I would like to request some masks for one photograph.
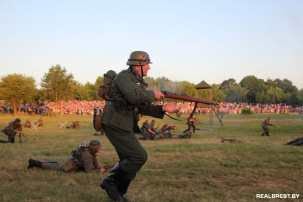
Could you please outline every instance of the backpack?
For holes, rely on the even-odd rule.
[[[111,70],[110,70],[105,74],[104,75],[104,81],[105,85],[101,85],[98,89],[98,94],[99,96],[107,101],[109,100],[108,94],[113,80],[117,74],[115,71]],[[93,125],[96,131],[100,131],[103,129],[102,122],[102,118],[104,111],[102,112],[101,108],[100,107],[96,107],[94,108]],[[105,104],[104,108],[104,110],[106,106]]]
[[[98,95],[102,98],[106,100],[110,99],[109,98],[108,95],[112,82],[116,75],[117,75],[115,71],[111,70],[110,70],[105,74],[104,75],[104,81],[105,85],[101,85],[98,89]]]

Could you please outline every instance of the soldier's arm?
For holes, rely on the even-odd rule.
[[[140,88],[139,85],[143,85],[134,80],[136,78],[131,75],[132,73],[124,72],[126,73],[118,74],[116,80],[115,78],[115,83],[116,83],[119,89],[128,102],[129,102],[134,105],[142,103],[150,103],[155,101],[155,95],[153,91]]]
[[[83,161],[83,165],[86,173],[93,172],[93,158],[92,156],[90,157],[88,156],[84,158]]]

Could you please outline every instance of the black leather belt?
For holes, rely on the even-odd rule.
[[[108,105],[113,106],[117,105],[116,104],[116,102],[114,101],[110,101],[109,100]]]

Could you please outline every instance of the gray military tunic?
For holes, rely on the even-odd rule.
[[[151,102],[155,101],[155,96],[152,90],[146,90],[142,81],[130,70],[122,70],[115,78],[112,83],[109,93],[110,100],[106,107],[102,122],[104,129],[106,135],[115,148],[120,160],[120,168],[128,174],[124,178],[131,180],[135,178],[136,174],[141,168],[147,160],[147,151],[142,147],[135,134],[136,133],[141,133],[138,125],[139,117],[139,113],[157,118],[163,118],[164,114],[162,110],[162,105],[150,105]],[[122,99],[126,102],[119,103]]]

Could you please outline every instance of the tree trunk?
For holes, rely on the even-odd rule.
[[[55,116],[57,119],[58,115],[58,102],[57,93],[56,91],[55,101],[56,105],[55,103]]]
[[[13,108],[14,116],[16,117],[17,116],[16,103],[15,99],[13,99]]]

